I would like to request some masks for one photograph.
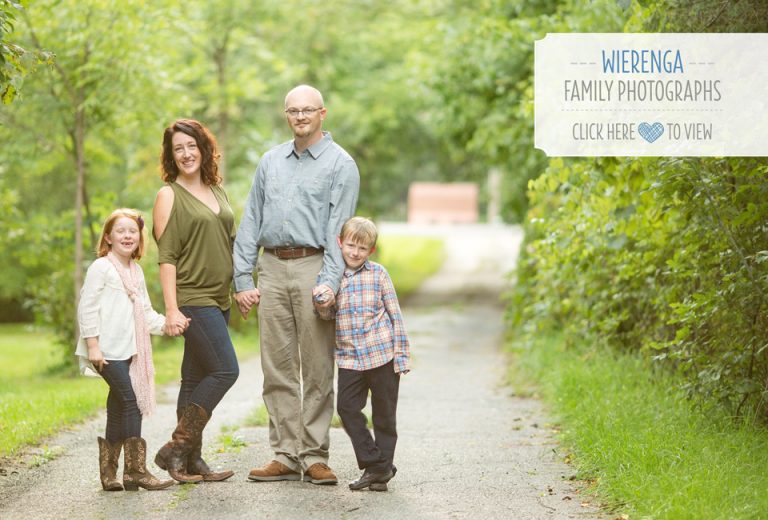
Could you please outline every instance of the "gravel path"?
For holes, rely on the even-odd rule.
[[[388,493],[350,492],[345,484],[359,475],[349,440],[341,429],[331,430],[331,464],[341,481],[339,486],[319,486],[298,482],[254,483],[245,480],[249,469],[271,459],[266,427],[243,427],[243,420],[261,404],[261,371],[257,358],[242,364],[240,380],[217,409],[205,434],[215,442],[223,426],[245,446],[207,452],[207,458],[213,467],[235,469],[236,475],[224,483],[178,486],[160,492],[108,493],[99,490],[96,437],[103,432],[104,417],[100,416],[74,430],[62,433],[47,444],[60,456],[38,467],[24,467],[0,478],[0,519],[184,518],[349,519],[389,519],[502,518],[529,519],[603,518],[596,508],[583,502],[568,478],[574,471],[558,460],[549,419],[537,400],[513,397],[503,384],[506,362],[499,348],[503,337],[502,308],[497,299],[507,283],[503,275],[513,267],[522,234],[517,227],[481,226],[411,228],[396,224],[382,224],[381,234],[410,233],[445,237],[447,261],[440,273],[426,283],[419,294],[404,303],[404,315],[412,343],[413,371],[401,380],[398,420],[399,440],[396,459],[399,472]],[[174,401],[177,387],[163,388],[157,414],[143,423],[151,454],[167,439],[175,423]],[[156,475],[165,473],[151,465]]]

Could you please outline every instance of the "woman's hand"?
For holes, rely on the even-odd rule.
[[[260,292],[258,288],[248,290],[239,292],[234,295],[238,309],[245,320],[249,312],[254,305],[258,306],[260,302]]]
[[[177,309],[167,310],[166,316],[166,320],[164,328],[164,333],[169,336],[180,336],[188,327],[191,319],[186,317],[180,310]]]

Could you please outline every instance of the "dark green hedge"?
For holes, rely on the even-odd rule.
[[[684,375],[686,392],[717,399],[738,415],[753,410],[768,418],[768,316],[766,312],[766,291],[768,287],[768,161],[761,159],[611,159],[552,160],[544,175],[529,183],[530,211],[510,317],[517,330],[534,334],[553,327],[563,328],[568,336],[596,338],[618,348],[640,351]]]

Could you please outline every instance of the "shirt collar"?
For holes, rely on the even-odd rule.
[[[317,159],[330,145],[333,141],[331,134],[327,131],[323,131],[323,137],[318,141],[309,147],[307,150],[313,159]],[[295,144],[293,139],[287,143],[286,150],[286,158],[293,154],[294,155],[299,156],[295,149]]]
[[[371,268],[370,261],[366,260],[360,267],[353,271],[351,271],[347,268],[345,268],[344,275],[344,276],[349,277],[353,276],[357,274],[363,270],[370,270]]]

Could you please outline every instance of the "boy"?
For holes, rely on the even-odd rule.
[[[360,217],[353,217],[344,224],[338,239],[346,267],[335,304],[336,312],[336,359],[338,366],[338,391],[337,410],[345,430],[351,439],[359,468],[365,471],[361,477],[348,485],[351,490],[369,489],[386,492],[388,482],[396,472],[393,461],[397,438],[396,425],[396,412],[400,375],[409,372],[409,343],[395,290],[386,268],[367,259],[374,252],[378,233],[373,221]],[[362,412],[370,389],[371,398],[374,439],[367,427],[366,418]]]

